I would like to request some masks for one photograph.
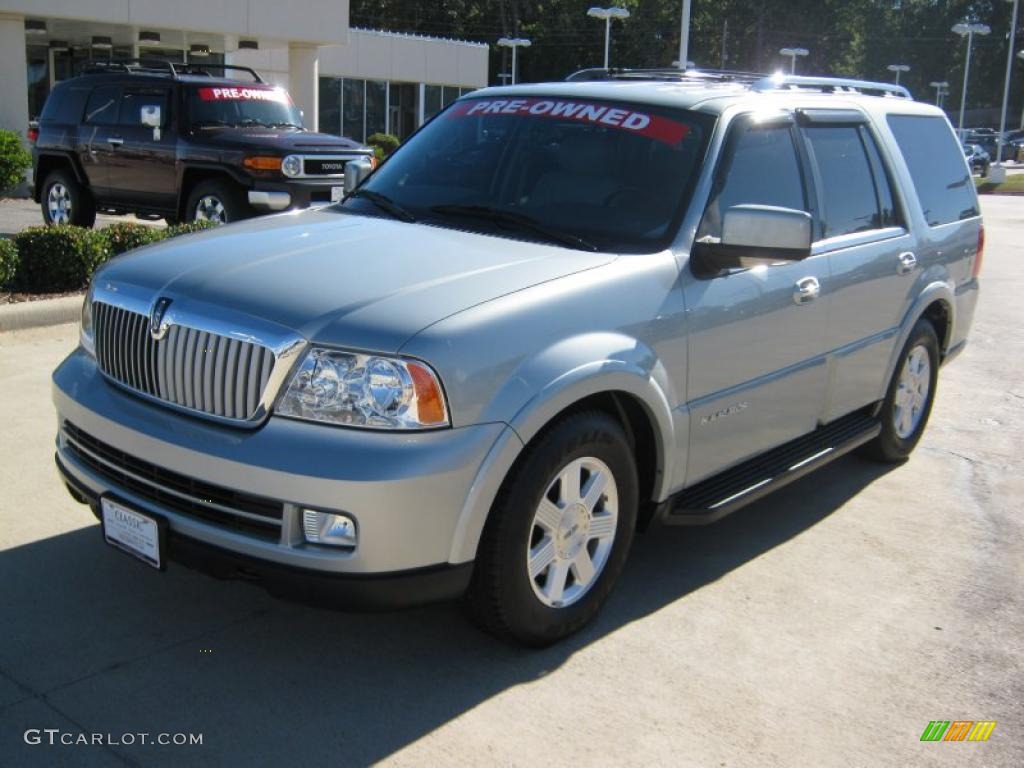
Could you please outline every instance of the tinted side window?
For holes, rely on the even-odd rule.
[[[158,107],[161,112],[161,125],[166,126],[168,118],[168,107],[169,101],[167,89],[152,88],[148,89],[132,88],[125,90],[121,100],[118,123],[122,126],[142,126],[141,115],[144,107]]]
[[[87,103],[84,123],[96,125],[112,125],[117,123],[120,88],[116,86],[101,86],[94,89]]]
[[[855,126],[806,127],[805,133],[809,142],[812,157],[817,167],[821,185],[823,237],[832,237],[880,228],[882,221],[873,175],[861,138],[859,127]]]
[[[927,222],[934,226],[969,218],[979,215],[976,193],[962,153],[945,117],[889,115],[888,122],[906,162]]]
[[[769,126],[747,125],[736,128],[726,146],[723,164],[719,170],[711,200],[701,224],[698,238],[706,236],[721,236],[721,215],[731,207],[743,204],[768,205],[808,211],[802,175],[790,126]]]
[[[903,226],[903,219],[897,209],[890,176],[886,169],[874,138],[865,127],[860,127],[860,134],[866,149],[877,191],[881,217],[880,225],[884,227]]]
[[[88,89],[66,86],[55,89],[47,100],[40,118],[41,122],[54,122],[64,124],[76,124],[81,121],[87,98],[89,94]]]

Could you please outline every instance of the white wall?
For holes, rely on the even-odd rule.
[[[325,44],[344,42],[349,21],[349,0],[0,0],[0,11],[19,13],[35,18],[51,17],[136,26],[165,27],[195,31],[256,37],[262,36],[299,42]]]
[[[485,86],[488,80],[488,49],[486,45],[397,34],[350,29],[347,44],[327,46],[320,49],[319,70],[321,76],[349,77],[410,82],[423,82],[475,88]]]
[[[8,17],[0,14],[0,91],[0,128],[18,131],[23,137],[28,127],[28,101],[25,33],[22,19],[18,17]]]

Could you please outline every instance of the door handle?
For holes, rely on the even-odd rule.
[[[109,137],[107,140],[108,144],[115,146],[120,146],[124,144],[124,139],[117,137]]]
[[[807,304],[812,302],[820,295],[820,282],[814,277],[806,277],[797,281],[794,288],[793,299],[797,305]]]
[[[912,271],[917,266],[917,260],[915,255],[911,252],[904,252],[899,255],[898,260],[899,261],[897,269],[898,274],[906,274]]]

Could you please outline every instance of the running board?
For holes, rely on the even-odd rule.
[[[672,525],[703,525],[711,523],[815,470],[876,437],[882,429],[877,418],[862,410],[843,417],[808,434],[687,488],[665,502],[662,522]]]

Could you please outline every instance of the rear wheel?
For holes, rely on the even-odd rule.
[[[78,182],[70,171],[65,169],[58,169],[50,173],[44,181],[40,199],[41,208],[44,221],[47,225],[68,224],[86,227],[94,226],[96,214],[94,204],[90,194]]]
[[[580,629],[597,613],[622,571],[636,526],[638,478],[632,451],[620,424],[600,411],[573,414],[552,426],[532,444],[505,483],[483,534],[467,604],[478,623],[493,634],[531,646],[544,647]]]
[[[878,437],[863,447],[863,454],[882,462],[900,462],[908,457],[920,439],[928,422],[936,390],[938,369],[940,361],[939,343],[933,324],[922,318],[916,324],[900,355],[880,413],[882,430]]]
[[[187,202],[185,215],[186,221],[207,221],[217,224],[226,224],[249,217],[252,213],[244,198],[243,190],[236,185],[222,180],[207,180],[199,183],[192,191]]]

